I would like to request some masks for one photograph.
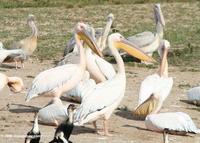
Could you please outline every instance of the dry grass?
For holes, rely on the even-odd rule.
[[[86,6],[82,8],[78,7],[71,8],[61,7],[52,7],[30,8],[8,8],[10,9],[2,8],[0,10],[1,15],[0,24],[0,41],[4,42],[7,47],[14,41],[16,41],[30,34],[30,30],[26,25],[26,18],[29,13],[31,13],[35,15],[37,19],[37,23],[39,30],[38,50],[34,54],[41,59],[57,59],[61,58],[63,49],[65,48],[66,41],[70,38],[73,27],[79,21],[84,21],[96,27],[101,27],[105,25],[105,18],[110,11],[115,15],[116,19],[114,24],[124,36],[129,36],[147,30],[154,31],[155,27],[152,8],[154,4],[148,3],[150,4],[140,4],[118,5],[96,5]],[[200,66],[197,65],[200,55],[199,39],[200,35],[200,12],[199,8],[200,4],[198,1],[193,3],[162,3],[162,8],[166,21],[165,38],[171,42],[173,52],[170,56],[171,64],[181,65]]]

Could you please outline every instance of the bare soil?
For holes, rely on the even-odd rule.
[[[134,119],[132,115],[132,111],[137,104],[138,93],[141,81],[148,75],[155,73],[157,69],[149,69],[145,67],[131,66],[126,66],[127,80],[127,86],[125,96],[123,100],[120,105],[120,108],[115,110],[113,114],[110,119],[110,129],[114,136],[112,137],[106,137],[95,134],[92,124],[87,124],[83,127],[77,127],[73,132],[73,134],[70,139],[75,142],[88,143],[98,142],[101,143],[145,143],[155,143],[163,142],[161,133],[149,131],[145,128],[144,121],[139,121]],[[25,88],[22,93],[14,94],[10,92],[6,86],[0,94],[0,142],[3,143],[20,143],[24,142],[24,137],[27,133],[32,127],[33,116],[33,112],[44,105],[47,104],[50,98],[44,97],[32,100],[26,104],[25,97],[27,90],[30,86],[33,79],[38,73],[44,70],[54,66],[52,61],[45,61],[41,62],[32,60],[34,62],[27,62],[24,69],[15,70],[14,66],[3,65],[3,67],[0,67],[0,72],[6,74],[10,76],[19,76],[23,78],[25,84]],[[182,101],[180,100],[186,100],[186,91],[190,88],[199,84],[200,82],[200,71],[193,72],[189,71],[184,71],[177,67],[169,67],[169,71],[170,75],[174,78],[174,85],[172,91],[170,95],[165,102],[161,112],[181,111],[186,113],[190,115],[197,126],[200,127],[200,108]],[[191,134],[186,136],[169,135],[169,143],[200,143],[200,135],[195,135]],[[55,131],[55,127],[50,126],[40,125],[41,134],[42,134],[41,142],[46,143],[52,139]],[[101,128],[101,120],[98,123]]]

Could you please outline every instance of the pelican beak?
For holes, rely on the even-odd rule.
[[[80,31],[77,33],[80,40],[82,40],[91,48],[93,52],[97,54],[98,56],[102,57],[102,54],[99,49],[95,41],[95,39],[90,35],[92,34],[88,34],[90,33],[85,30],[85,29],[81,31]]]
[[[114,43],[116,47],[124,50],[129,54],[132,56],[133,56],[141,60],[149,62],[156,62],[153,58],[149,56],[142,51],[140,50],[138,46],[131,43],[127,40],[125,39],[123,39]]]

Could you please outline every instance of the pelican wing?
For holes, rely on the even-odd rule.
[[[112,65],[113,64],[111,64],[103,59],[97,56],[94,57],[96,57],[95,60],[96,63],[101,71],[107,79],[109,79],[113,78],[116,74],[116,73]]]
[[[149,31],[144,31],[146,32],[139,33],[133,36],[127,38],[127,40],[128,40],[133,43],[139,46],[139,47],[143,47],[150,44],[154,41],[155,35],[155,34]]]
[[[25,54],[23,50],[19,49],[11,50],[1,49],[0,52],[0,63],[2,63],[6,60],[5,59],[9,58],[13,58],[12,59],[16,57],[24,57],[25,59]]]
[[[161,77],[157,74],[155,74],[148,76],[142,83],[140,88],[139,97],[138,105],[140,105],[141,104],[151,96],[149,95],[155,94],[159,97],[161,101],[164,101],[169,94],[172,88],[173,84],[173,79],[170,77]]]
[[[118,81],[110,80],[96,85],[91,93],[85,97],[84,98],[80,106],[75,114],[75,122],[80,124],[85,123],[86,118],[90,115],[94,113],[99,112],[109,106],[110,106],[116,102],[121,101],[122,98],[124,94],[121,89],[123,88],[121,84],[120,85],[120,80]]]
[[[187,132],[200,133],[200,129],[197,128],[194,123],[190,117],[190,116],[185,113],[181,112],[170,112],[166,113],[162,113],[149,115],[146,117],[145,124],[148,129],[158,131],[162,131],[166,128],[173,131],[183,131]]]
[[[76,64],[80,61],[80,57],[79,53],[74,52],[70,52],[72,53],[68,53],[65,57],[62,58],[60,62],[58,62],[57,66],[61,66],[67,64]]]
[[[36,97],[41,94],[46,93],[53,90],[54,89],[61,86],[67,82],[75,73],[76,75],[78,71],[79,72],[78,66],[73,64],[69,64],[67,65],[59,66],[42,72],[33,80],[31,88],[30,88],[26,97],[26,99],[27,101],[34,97]]]

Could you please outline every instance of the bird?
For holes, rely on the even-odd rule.
[[[195,105],[200,106],[200,85],[199,87],[195,87],[190,89],[190,90],[187,91],[187,97],[189,102]]]
[[[0,73],[0,91],[5,87],[3,86],[8,85],[9,89],[13,92],[16,93],[22,91],[23,87],[24,87],[23,80],[21,78],[17,77],[10,77],[4,74]]]
[[[154,10],[154,14],[156,25],[156,32],[154,33],[155,32],[146,31],[127,38],[129,41],[135,44],[140,47],[141,50],[147,54],[151,56],[152,56],[153,52],[155,51],[161,46],[163,38],[164,32],[165,22],[160,5],[161,4],[155,4],[153,8]]]
[[[87,70],[90,74],[90,78],[94,79],[96,83],[98,83],[106,80],[107,79],[112,78],[116,73],[112,65],[105,60],[94,54],[92,52],[90,49],[87,49],[86,52],[86,68]],[[107,38],[110,30],[110,28],[114,19],[114,17],[112,13],[111,13],[108,15],[107,22],[103,35],[97,39],[99,42],[98,47],[100,47],[99,50],[102,51],[105,49],[106,45]],[[58,65],[62,65],[68,63],[77,63],[79,56],[77,53],[77,46],[75,45],[74,51],[65,56],[58,64]],[[95,34],[94,28],[90,27],[92,26],[87,25],[87,31],[92,34],[94,39],[95,39]]]
[[[170,47],[170,45],[169,41],[165,40],[163,40],[163,45],[159,50],[159,52],[161,59],[159,70],[159,72],[152,75],[147,76],[142,82],[140,87],[139,96],[138,105],[134,111],[133,110],[133,114],[137,117],[145,118],[148,114],[153,113],[158,113],[160,110],[164,101],[170,93],[171,90],[173,85],[173,79],[172,77],[168,77],[168,69],[167,54]]]
[[[33,81],[31,87],[28,92],[25,100],[28,102],[31,98],[37,97],[41,95],[46,95],[55,97],[59,97],[64,93],[70,90],[79,83],[82,78],[85,71],[86,66],[85,53],[85,49],[83,48],[82,41],[84,41],[97,55],[101,56],[101,53],[97,47],[96,43],[95,42],[91,37],[91,35],[85,30],[86,26],[84,23],[80,22],[75,26],[75,30],[76,42],[79,48],[80,56],[80,62],[77,64],[66,64],[62,66],[55,67],[44,71],[37,75]]]
[[[167,143],[168,141],[167,137],[168,138],[167,134],[169,133],[172,134],[185,135],[189,132],[190,133],[196,133],[194,134],[200,133],[200,129],[196,127],[196,126],[189,115],[183,112],[167,112],[165,113],[151,114],[146,117],[145,121],[145,125],[147,129],[158,132],[163,132],[164,136],[164,143]]]
[[[125,72],[124,63],[117,49],[115,48],[119,48],[123,49],[133,56],[137,56],[136,57],[145,61],[153,61],[155,60],[151,57],[150,57],[145,54],[140,50],[132,47],[136,45],[134,45],[127,41],[122,35],[118,33],[113,33],[115,34],[111,34],[108,38],[108,44],[110,49],[114,56],[117,63],[117,71],[116,75],[112,78],[96,85],[92,91],[83,99],[80,106],[76,111],[74,117],[74,125],[78,126],[82,126],[84,124],[88,122],[93,122],[93,124],[97,132],[101,134],[97,129],[96,122],[97,119],[102,118],[103,120],[104,130],[103,135],[109,136],[111,135],[108,130],[108,120],[110,117],[113,111],[119,104],[123,98],[124,96],[126,85],[126,77]]]
[[[38,115],[39,114],[35,113],[35,117],[32,129],[30,129],[32,130],[28,132],[26,137],[25,138],[25,143],[39,143],[41,136],[40,129],[39,131],[38,119]]]
[[[54,137],[54,139],[48,143],[71,143],[73,142],[69,141],[69,138],[72,132],[74,127],[73,122],[74,114],[76,107],[76,105],[72,104],[70,104],[67,109],[68,114],[69,118],[67,118],[67,120],[59,125],[56,130]]]
[[[114,15],[111,13],[107,16],[107,22],[105,28],[95,28],[95,37],[97,40],[97,44],[100,48],[101,52],[102,51],[105,49],[106,45],[107,37],[109,33],[111,27],[114,19]],[[64,51],[64,57],[69,54],[72,53],[77,53],[78,55],[78,50],[76,46],[76,44],[74,35],[74,33],[72,37],[67,43],[67,45]],[[62,58],[66,60],[68,59],[66,58]]]
[[[69,104],[65,105],[62,102],[60,98],[55,97],[52,101],[43,107],[38,111],[38,119],[40,124],[50,125],[53,126],[57,126],[66,120],[66,118],[68,118],[67,106],[68,108],[69,106]]]
[[[17,65],[19,61],[22,65],[22,68],[24,68],[24,61],[28,59],[33,53],[37,47],[37,44],[38,30],[35,23],[35,19],[34,15],[30,14],[29,14],[27,19],[27,23],[28,25],[31,29],[32,30],[32,34],[28,37],[17,42],[12,45],[10,49],[4,49],[3,46],[0,50],[0,63],[6,63],[15,62],[15,66],[17,70],[18,67]]]

